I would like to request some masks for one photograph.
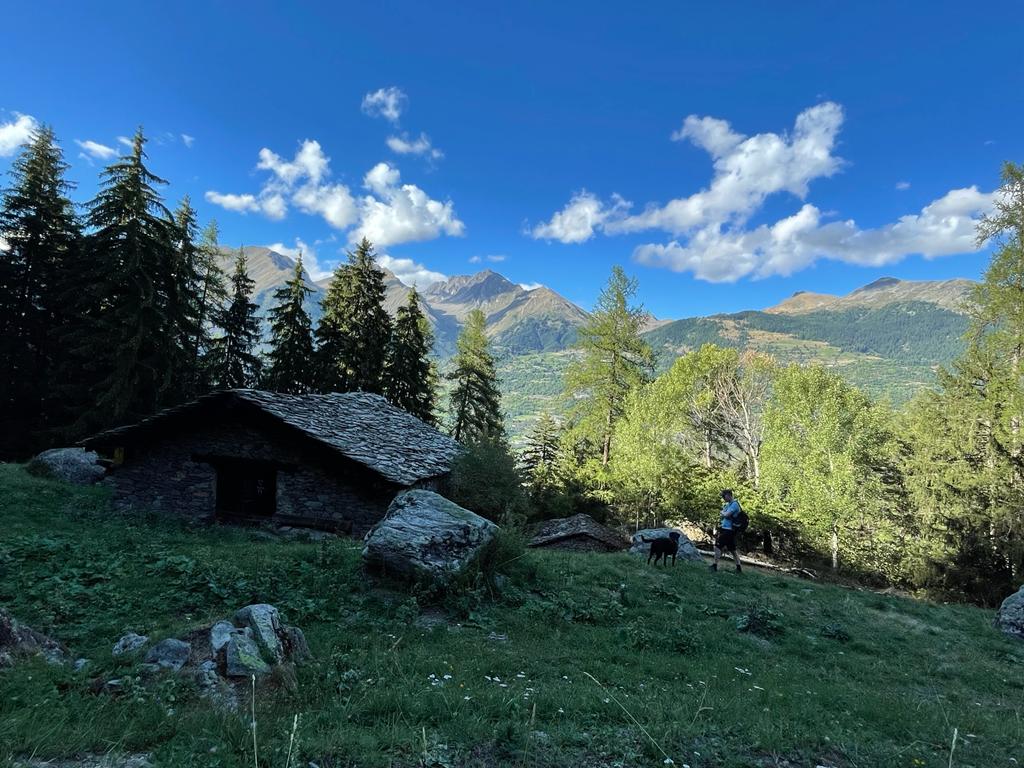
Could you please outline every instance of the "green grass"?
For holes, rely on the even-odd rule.
[[[261,765],[284,766],[293,716],[300,715],[297,765],[342,766],[661,766],[667,753],[677,766],[947,766],[954,727],[961,736],[952,765],[990,768],[1024,760],[1024,645],[993,630],[990,613],[971,607],[937,605],[757,573],[712,573],[697,565],[657,571],[626,555],[606,556],[532,552],[512,563],[503,597],[472,593],[447,598],[448,624],[420,629],[414,619],[428,607],[402,591],[383,588],[362,576],[356,542],[299,543],[265,539],[252,530],[186,527],[155,518],[111,515],[103,491],[74,489],[29,477],[16,466],[0,466],[0,602],[27,623],[59,637],[92,663],[80,673],[34,661],[0,673],[0,761],[31,754],[44,759],[87,752],[149,752],[158,766],[254,766],[247,718],[215,714],[187,681],[168,677],[144,686],[132,661],[111,658],[111,645],[130,629],[158,638],[203,625],[253,601],[271,602],[305,631],[316,659],[298,671],[298,688],[266,690],[256,698]],[[121,696],[90,693],[90,679],[116,676],[130,682]]]

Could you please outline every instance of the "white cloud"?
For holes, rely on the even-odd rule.
[[[315,247],[308,244],[300,238],[296,237],[294,241],[294,246],[288,246],[281,242],[270,244],[266,247],[296,261],[301,255],[304,269],[313,281],[318,281],[330,276],[332,270],[321,265]]]
[[[195,141],[195,137],[188,134],[182,133],[181,135],[181,139],[185,146],[185,147],[190,149],[193,145]]]
[[[254,212],[259,212],[274,220],[283,219],[287,212],[287,205],[283,197],[277,194],[269,194],[258,197],[251,194],[223,194],[213,190],[208,190],[204,196],[207,202],[217,205],[227,210],[243,214]]]
[[[371,116],[380,116],[394,123],[398,122],[408,97],[401,89],[395,86],[390,86],[366,94],[363,99],[361,107],[363,112]]]
[[[896,190],[903,191],[910,189],[911,185],[909,181],[898,181],[895,186]]]
[[[577,193],[562,211],[531,231],[532,236],[570,243],[584,242],[597,233],[616,234],[656,229],[674,236],[668,243],[647,243],[636,248],[633,257],[644,264],[689,272],[707,281],[726,282],[749,276],[789,275],[823,258],[861,265],[891,264],[913,253],[928,258],[975,251],[976,220],[991,208],[993,193],[981,193],[976,187],[954,190],[926,206],[920,213],[904,216],[893,223],[863,230],[851,219],[839,221],[806,201],[793,215],[751,228],[747,221],[762,209],[767,197],[784,192],[804,202],[812,181],[836,174],[844,162],[833,153],[843,118],[842,107],[829,101],[805,110],[796,119],[793,131],[786,134],[764,133],[748,137],[735,132],[726,120],[691,115],[671,137],[675,141],[689,141],[712,156],[714,172],[710,184],[696,193],[659,205],[654,203],[635,215],[623,198],[614,195],[607,204],[588,192]],[[896,188],[907,189],[910,183],[902,182]]]
[[[318,184],[329,171],[329,160],[316,140],[304,140],[292,161],[286,161],[268,148],[262,148],[259,152],[259,161],[256,168],[271,171],[280,181],[289,186],[304,178],[308,178],[313,184]]]
[[[541,283],[520,283],[519,286],[528,292],[536,290],[545,286]]]
[[[426,134],[421,132],[418,138],[411,140],[406,133],[401,136],[391,136],[386,139],[386,144],[394,153],[401,154],[424,155],[433,160],[441,160],[444,156],[443,152],[432,146],[431,140]]]
[[[364,236],[380,248],[401,243],[434,239],[444,234],[451,236],[461,236],[464,232],[464,223],[457,218],[451,201],[443,202],[432,199],[420,188],[411,184],[399,184],[400,178],[398,170],[386,163],[379,163],[367,173],[364,179],[364,186],[374,194],[363,197],[359,203],[360,211],[360,224],[350,235],[350,241],[357,241]]]
[[[118,143],[129,149],[133,148],[134,144],[133,140],[131,138],[124,136],[118,136],[117,139]]]
[[[0,236],[0,252],[5,252],[11,249],[10,244],[4,237]]]
[[[0,123],[0,157],[13,155],[20,147],[28,141],[38,126],[38,122],[31,116],[18,113],[14,113],[14,119],[5,123]]]
[[[84,152],[87,156],[101,160],[108,160],[117,156],[118,152],[115,148],[90,140],[80,140],[76,139],[75,142]]]
[[[503,255],[487,255],[485,256],[475,255],[469,258],[469,262],[473,264],[478,264],[485,261],[493,263],[500,263],[506,261],[507,256]]]
[[[423,265],[407,258],[394,258],[387,254],[377,255],[377,261],[381,266],[390,271],[402,282],[407,285],[414,286],[420,289],[426,288],[433,284],[447,279],[446,275],[429,269]]]

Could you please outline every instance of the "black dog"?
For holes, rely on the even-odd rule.
[[[671,532],[668,538],[661,537],[653,539],[642,537],[643,542],[651,544],[648,560],[649,565],[653,557],[655,566],[660,560],[664,559],[664,564],[667,565],[668,559],[671,555],[673,566],[676,564],[676,556],[678,551],[680,535],[678,532]]]

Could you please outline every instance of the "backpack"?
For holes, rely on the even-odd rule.
[[[749,518],[746,512],[740,507],[739,511],[732,516],[732,529],[738,532],[743,532],[749,527]]]

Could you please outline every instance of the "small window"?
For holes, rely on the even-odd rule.
[[[276,469],[264,464],[242,461],[223,461],[216,464],[216,502],[218,515],[246,518],[272,517],[275,511],[276,491]]]

